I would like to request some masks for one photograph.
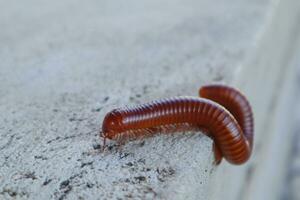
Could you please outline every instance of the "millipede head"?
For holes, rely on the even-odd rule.
[[[102,126],[101,136],[104,138],[103,145],[105,146],[106,139],[114,139],[117,134],[121,132],[122,128],[122,116],[120,112],[116,109],[115,109],[108,113],[107,113],[104,119]]]

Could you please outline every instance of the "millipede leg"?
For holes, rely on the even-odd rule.
[[[215,165],[219,165],[221,162],[223,157],[221,152],[219,148],[216,144],[217,143],[213,142],[213,150],[215,159],[214,163]]]

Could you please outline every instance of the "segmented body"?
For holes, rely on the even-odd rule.
[[[241,164],[247,161],[251,155],[253,139],[253,119],[251,109],[249,104],[245,97],[238,91],[230,87],[222,85],[209,85],[200,89],[200,95],[206,98],[194,97],[178,97],[153,101],[153,102],[131,107],[115,109],[107,114],[104,120],[102,130],[104,138],[122,141],[143,137],[150,136],[157,133],[166,132],[177,132],[180,130],[188,130],[192,129],[201,130],[206,130],[205,134],[211,138],[214,142],[214,147],[216,159],[216,163],[220,163],[223,156],[229,163],[237,164]]]

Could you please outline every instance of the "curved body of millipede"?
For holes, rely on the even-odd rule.
[[[237,90],[231,87],[218,84],[213,85],[207,85],[201,88],[199,92],[201,97],[177,97],[166,99],[158,100],[148,103],[132,107],[115,109],[108,113],[105,117],[102,127],[102,135],[104,138],[104,147],[106,139],[112,139],[121,142],[131,139],[141,138],[159,133],[167,133],[182,130],[201,130],[213,140],[213,147],[215,155],[215,163],[219,164],[223,157],[229,162],[233,164],[242,164],[248,160],[251,154],[253,145],[253,116],[250,105],[246,98]]]

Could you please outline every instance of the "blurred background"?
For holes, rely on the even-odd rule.
[[[300,0],[222,0],[218,1],[200,0],[133,0],[129,1],[101,0],[80,1],[76,0],[50,1],[30,0],[26,1],[0,0],[0,199],[198,199],[224,199],[241,200],[264,199],[300,200],[300,98],[299,94],[300,78]],[[197,133],[160,136],[126,144],[121,152],[114,146],[106,155],[100,152],[102,142],[99,133],[104,115],[113,108],[141,103],[156,99],[181,95],[197,96],[199,87],[211,83],[224,83],[238,88],[247,96],[254,110],[255,124],[255,147],[250,161],[241,166],[234,166],[224,161],[219,167],[212,164],[211,140]]]
[[[299,125],[300,118],[299,113],[300,109],[300,105],[299,101],[300,97],[299,93],[299,89],[297,89],[295,95],[296,102],[294,106],[293,105],[294,111],[295,125],[293,129],[292,137],[293,137],[289,154],[288,162],[285,180],[285,184],[283,188],[283,192],[282,197],[283,200],[294,199],[292,200],[300,199],[300,194],[299,190],[300,184],[300,123]],[[296,62],[295,61],[296,68],[295,73],[297,78],[296,79],[296,88],[299,88],[300,84],[300,64],[299,53],[299,49],[297,54],[296,52],[295,58]]]

